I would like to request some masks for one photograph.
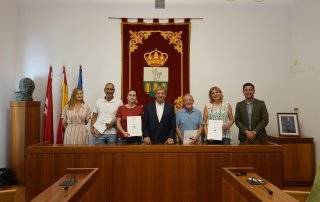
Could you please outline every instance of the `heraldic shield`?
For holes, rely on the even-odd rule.
[[[144,58],[146,62],[149,66],[144,68],[143,82],[144,90],[145,93],[152,97],[154,97],[155,93],[156,92],[158,88],[162,88],[166,90],[168,89],[169,73],[169,68],[167,67],[163,67],[168,58],[168,54],[162,52],[156,49],[154,51],[148,52],[144,54]]]

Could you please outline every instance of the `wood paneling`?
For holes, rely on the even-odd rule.
[[[175,145],[171,146],[159,145],[132,145],[128,146],[124,145],[116,146],[33,146],[28,148],[27,172],[28,174],[26,191],[28,195],[27,199],[32,198],[41,192],[64,174],[65,168],[72,167],[95,167],[100,168],[100,171],[97,182],[82,201],[113,201],[117,202],[154,201],[181,201],[185,202],[192,201],[221,201],[222,197],[221,193],[222,189],[222,167],[241,166],[249,166],[256,167],[257,172],[278,186],[282,187],[282,147],[278,145],[232,145],[228,146],[216,145],[199,145],[191,146]]]
[[[23,101],[19,102],[13,101],[10,104],[10,111],[11,115],[10,124],[10,167],[14,174],[16,180],[18,185],[24,185],[25,179],[25,174],[24,176],[25,168],[25,151],[26,147],[38,143],[40,140],[39,130],[40,128],[40,102],[30,101]]]
[[[285,186],[303,186],[308,185],[306,186],[311,186],[313,182],[315,174],[315,160],[314,145],[313,138],[293,137],[270,137],[269,139],[273,142],[283,145],[283,164],[284,182]]]
[[[254,169],[248,169],[238,168],[232,167],[234,168],[223,168],[223,202],[240,202],[238,201],[247,202],[263,202],[273,201],[282,202],[298,202],[298,201],[269,182],[254,172]],[[248,177],[252,177],[263,180],[267,183],[264,185],[252,185],[247,182]],[[233,173],[238,171],[242,171],[244,170],[246,171],[245,175],[237,176]],[[269,193],[270,190],[273,193]]]

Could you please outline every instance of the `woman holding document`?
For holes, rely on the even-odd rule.
[[[223,95],[221,89],[215,86],[209,90],[209,98],[210,102],[205,106],[203,115],[204,129],[207,139],[207,143],[214,143],[231,144],[230,129],[234,122],[233,114],[232,113],[232,109],[229,103],[223,101]]]
[[[89,142],[89,136],[87,132],[87,130],[85,126],[88,122],[91,117],[91,114],[90,109],[88,105],[84,103],[83,94],[83,93],[82,89],[76,88],[73,91],[70,99],[63,111],[62,116],[63,123],[66,129],[65,128],[64,139],[64,144],[88,144]]]
[[[117,111],[116,118],[116,123],[118,131],[118,143],[123,144],[140,144],[142,141],[142,122],[141,117],[143,113],[143,109],[142,106],[137,105],[137,96],[135,91],[131,89],[128,93],[127,98],[128,103],[119,107]]]

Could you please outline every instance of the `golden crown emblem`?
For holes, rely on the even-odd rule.
[[[151,66],[155,67],[159,67],[164,65],[168,58],[168,54],[157,50],[156,48],[154,51],[148,52],[144,54],[144,58],[148,65]]]

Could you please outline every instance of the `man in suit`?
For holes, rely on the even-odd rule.
[[[155,102],[149,103],[144,107],[143,124],[143,142],[146,144],[175,144],[175,116],[174,109],[172,106],[165,102],[166,95],[166,91],[162,88],[158,88],[155,95]]]
[[[260,100],[254,98],[255,88],[252,83],[245,83],[243,86],[243,93],[246,99],[237,103],[236,107],[235,118],[235,122],[239,130],[239,135],[238,137],[240,142],[247,142],[254,143],[263,142],[267,136],[265,128],[267,125],[269,120],[268,115],[267,109],[264,101]]]

